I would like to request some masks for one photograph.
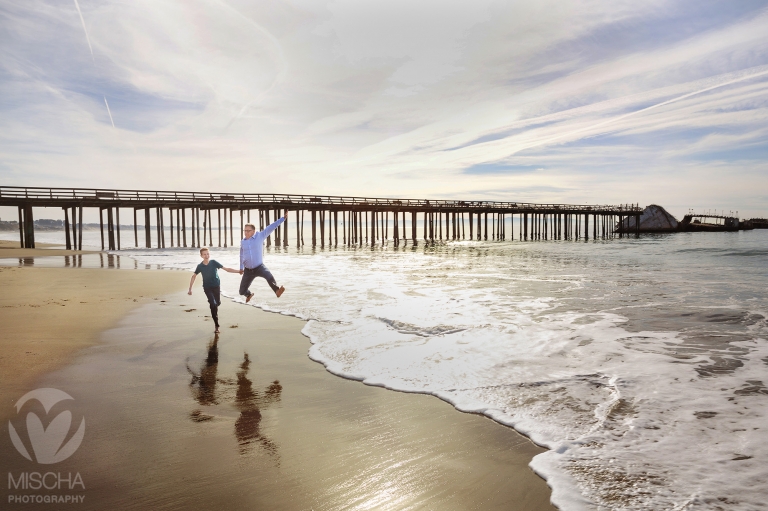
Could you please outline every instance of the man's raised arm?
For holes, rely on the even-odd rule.
[[[277,220],[268,226],[262,231],[263,233],[264,238],[268,237],[276,228],[286,220],[287,216],[287,211],[285,215]]]

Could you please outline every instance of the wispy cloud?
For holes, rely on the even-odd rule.
[[[1,7],[0,28],[8,35],[0,51],[0,156],[6,165],[0,169],[2,183],[144,187],[147,179],[165,188],[232,189],[232,185],[254,191],[480,197],[502,194],[511,199],[568,202],[661,202],[671,206],[745,209],[737,201],[768,214],[758,196],[699,180],[699,176],[730,175],[733,184],[748,176],[753,188],[768,185],[765,159],[768,121],[768,18],[764,3],[679,0],[554,1],[515,3],[488,0],[466,3],[347,0],[273,3],[220,0],[101,2],[74,0],[75,6],[44,0],[31,0]],[[90,52],[84,52],[83,33]]]

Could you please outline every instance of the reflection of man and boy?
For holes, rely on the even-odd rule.
[[[218,308],[221,304],[219,269],[232,273],[238,273],[242,276],[239,292],[247,304],[255,294],[249,289],[256,277],[264,278],[278,299],[286,289],[277,285],[274,276],[263,263],[263,246],[268,236],[287,219],[286,214],[262,230],[257,232],[254,225],[249,223],[243,226],[244,237],[241,242],[239,269],[228,268],[210,257],[210,249],[204,248],[200,249],[200,254],[203,259],[197,266],[191,279],[188,294],[192,295],[192,288],[198,274],[202,274],[203,289],[210,306],[216,334],[208,349],[208,353],[198,375],[188,367],[192,377],[191,386],[195,400],[202,406],[219,405],[219,394],[216,388],[221,384],[227,384],[225,380],[218,380],[218,335],[220,331],[218,317]],[[252,382],[247,376],[250,368],[250,357],[246,353],[237,373],[236,390],[233,403],[241,413],[235,422],[235,434],[239,444],[241,454],[246,454],[252,443],[257,442],[271,454],[276,454],[276,445],[260,433],[261,412],[260,408],[280,400],[282,388],[278,380],[273,382],[262,392],[254,390]],[[195,422],[202,422],[214,418],[197,409],[190,416]]]
[[[281,400],[282,387],[277,380],[268,385],[262,393],[254,389],[252,381],[248,377],[251,362],[246,352],[236,374],[236,383],[237,387],[234,399],[234,404],[241,413],[235,422],[235,435],[238,441],[241,454],[247,454],[255,442],[259,443],[266,451],[273,455],[277,454],[277,446],[271,441],[260,433],[261,408]],[[227,381],[218,379],[218,336],[215,336],[213,341],[209,344],[207,356],[200,369],[199,374],[195,373],[191,368],[187,367],[192,376],[190,384],[194,398],[200,405],[205,406],[217,405],[221,396],[226,396],[231,394],[216,392],[219,384],[228,385]],[[196,422],[202,422],[214,418],[206,415],[199,409],[191,413],[190,418]]]
[[[212,317],[215,325],[215,332],[219,334],[218,308],[221,304],[220,293],[220,280],[218,274],[218,268],[231,273],[238,273],[242,275],[239,292],[244,297],[247,304],[255,294],[248,289],[256,277],[264,278],[277,297],[281,296],[286,289],[282,286],[278,286],[274,277],[263,262],[263,245],[269,235],[287,219],[287,210],[285,215],[257,233],[254,224],[249,223],[244,225],[243,232],[245,237],[241,240],[240,255],[240,270],[225,267],[214,259],[210,259],[210,252],[208,248],[200,248],[200,254],[203,259],[197,266],[191,279],[188,294],[192,296],[192,287],[198,274],[202,274],[203,289],[209,303]]]

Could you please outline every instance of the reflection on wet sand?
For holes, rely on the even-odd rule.
[[[60,268],[101,268],[124,269],[163,269],[184,270],[180,268],[164,268],[162,264],[139,264],[138,260],[131,257],[108,253],[89,253],[87,254],[61,255],[40,255],[20,257],[0,257],[0,266],[35,267]]]
[[[208,346],[208,354],[200,370],[200,375],[195,374],[187,365],[188,370],[192,375],[192,380],[190,384],[194,399],[201,405],[206,406],[218,404],[215,394],[218,362],[218,343],[219,335],[215,334],[214,338]],[[213,417],[207,416],[209,419]],[[197,411],[198,415],[201,412]]]
[[[237,374],[237,389],[235,403],[241,414],[235,422],[235,432],[240,448],[240,454],[248,454],[257,442],[271,455],[277,455],[277,446],[271,441],[260,433],[261,412],[258,405],[267,406],[280,400],[282,387],[277,380],[269,385],[262,396],[253,388],[252,381],[246,377],[249,370],[250,360],[247,353],[244,353],[244,359]]]
[[[201,406],[211,406],[220,404],[222,400],[226,401],[228,395],[226,386],[236,385],[234,404],[240,413],[234,424],[240,455],[252,454],[255,447],[259,446],[269,455],[278,457],[277,445],[261,433],[260,426],[262,416],[261,409],[280,401],[282,388],[278,380],[273,381],[262,393],[253,388],[253,382],[248,377],[251,360],[246,352],[243,356],[243,361],[239,366],[235,381],[218,377],[218,333],[208,346],[208,352],[198,374],[187,365],[187,370],[192,376],[190,386],[194,400]],[[190,412],[190,419],[195,422],[205,422],[215,418],[199,409]],[[222,389],[216,389],[220,385],[225,387]]]
[[[6,258],[0,258],[0,265],[5,266],[32,267],[30,266],[51,267],[80,268],[113,268],[120,269],[121,267],[138,269],[138,262],[129,258],[122,258],[118,255],[106,253],[98,253],[96,254],[52,255],[47,255]],[[129,264],[123,264],[129,261]]]

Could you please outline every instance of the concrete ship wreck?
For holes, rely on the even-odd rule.
[[[754,228],[768,228],[768,221],[758,218],[740,221],[738,217],[725,215],[688,213],[680,222],[660,205],[648,205],[639,217],[627,217],[616,226],[616,233],[633,233],[637,232],[636,218],[639,218],[639,233],[698,232],[723,232],[743,230],[750,230]]]

